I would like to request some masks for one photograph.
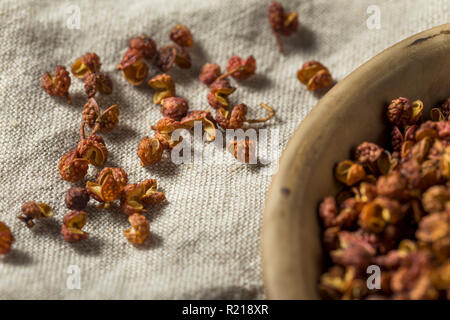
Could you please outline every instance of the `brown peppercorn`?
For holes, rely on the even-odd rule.
[[[90,98],[86,103],[83,108],[82,114],[82,118],[83,120],[89,128],[94,128],[97,119],[100,115],[100,109],[95,99],[94,98]]]
[[[153,39],[147,36],[148,35],[143,35],[141,36],[130,39],[129,44],[129,48],[137,50],[141,52],[143,57],[148,60],[149,60],[153,59],[156,54],[157,50],[157,48],[156,44]]]
[[[440,109],[446,120],[449,120],[450,114],[450,98],[447,98],[442,104],[440,107]]]
[[[247,79],[252,76],[255,72],[256,68],[256,63],[255,58],[251,55],[245,60],[238,56],[234,55],[229,59],[227,67],[227,71],[232,77],[236,79],[243,80]]]
[[[90,72],[85,75],[84,80],[84,87],[86,93],[89,98],[94,97],[97,91],[103,94],[107,95],[112,93],[112,82],[108,75],[104,73],[100,72],[94,73]]]
[[[87,181],[86,185],[86,189],[89,194],[96,200],[100,202],[104,203],[104,207],[108,207],[110,203],[119,197],[123,189],[127,185],[128,179],[126,172],[122,168],[117,168],[105,167],[98,174],[96,182]]]
[[[147,76],[148,72],[148,67],[144,62],[142,58],[144,53],[135,49],[128,49],[128,50],[123,57],[121,63],[116,67],[120,70],[122,70],[122,74],[126,81],[135,86],[140,85],[144,81]]]
[[[170,98],[166,98],[161,101],[161,105],[162,105],[160,109],[162,114],[164,117],[168,117],[178,121],[187,114],[188,108],[189,108],[188,103],[184,98],[178,97],[168,97]]]
[[[130,224],[131,224],[131,228],[125,230],[124,235],[130,243],[135,245],[139,245],[143,244],[150,234],[150,226],[147,218],[143,215],[136,213],[127,218]]]
[[[147,211],[143,205],[151,205],[155,204],[160,203],[166,200],[164,193],[156,191],[157,187],[157,181],[154,179],[148,179],[138,184],[127,185],[124,189],[121,196],[120,205],[123,212],[129,216],[135,213],[143,213]]]
[[[0,221],[0,256],[5,255],[9,253],[13,242],[14,242],[14,237],[11,232],[8,226],[4,223]]]
[[[256,142],[247,137],[243,140],[235,140],[230,142],[228,146],[228,150],[234,157],[234,158],[240,162],[250,164],[257,164],[256,155]]]
[[[69,73],[64,66],[56,66],[53,78],[48,72],[44,74],[41,80],[41,84],[44,89],[49,95],[54,96],[65,97],[70,105],[71,101],[69,94],[69,90],[71,83],[71,79]]]
[[[27,227],[32,228],[35,224],[33,220],[35,219],[38,220],[42,218],[48,218],[53,216],[53,211],[51,207],[44,203],[37,203],[33,201],[29,201],[24,203],[21,208],[23,215],[17,217],[27,225]]]
[[[62,179],[71,182],[75,182],[83,179],[87,172],[89,163],[87,159],[81,157],[77,150],[78,149],[73,149],[64,154],[60,160],[58,165],[58,169]]]
[[[357,161],[363,164],[369,163],[373,163],[377,161],[383,152],[383,148],[380,147],[374,143],[366,142],[362,142],[356,149],[355,153],[355,157]]]
[[[450,202],[450,190],[446,186],[437,185],[429,187],[423,194],[422,199],[422,204],[425,210],[429,213],[439,212],[445,209],[446,204]]]
[[[94,73],[99,72],[101,65],[100,59],[96,53],[87,53],[80,58],[79,58],[75,61],[71,68],[72,73],[76,78],[83,79],[87,73]]]
[[[76,188],[71,188],[67,190],[65,201],[66,206],[68,209],[75,210],[83,210],[85,209],[90,198],[89,194],[88,193],[85,188],[81,188],[75,187]]]
[[[78,144],[77,149],[80,156],[86,160],[91,164],[95,166],[102,166],[106,162],[108,155],[108,151],[105,145],[103,138],[100,136],[94,134],[86,138],[82,137],[81,141]]]
[[[393,100],[388,107],[387,115],[388,119],[392,124],[400,127],[404,127],[410,124],[413,113],[412,105],[410,101],[406,98],[400,97],[400,98]]]
[[[407,186],[407,180],[398,172],[392,172],[385,176],[380,177],[377,182],[377,193],[381,196],[385,196],[394,199],[401,199],[405,198],[406,194]]]
[[[170,39],[178,45],[182,47],[191,47],[194,43],[192,35],[190,31],[186,26],[178,24],[172,30],[170,34]]]
[[[118,105],[112,105],[101,114],[96,120],[96,124],[98,125],[98,129],[93,132],[99,131],[97,132],[109,132],[116,128],[119,122],[119,118],[120,112]]]
[[[284,9],[280,3],[275,1],[269,5],[268,10],[268,14],[270,25],[276,38],[280,53],[283,52],[283,47],[281,42],[280,35],[286,36],[290,35],[298,29],[298,17],[297,13],[291,12],[285,15]]]
[[[211,107],[217,110],[221,108],[229,106],[228,96],[234,92],[236,88],[231,86],[229,82],[225,79],[221,79],[213,82],[210,87],[210,91],[207,96],[207,100]]]
[[[175,130],[183,128],[180,122],[168,117],[163,117],[165,118],[160,119],[155,126],[152,126],[152,129],[156,131],[155,138],[157,138],[165,149],[171,149],[175,146],[182,141],[182,137],[180,136],[178,141],[174,141],[172,138],[172,135]]]
[[[176,91],[175,90],[175,85],[173,80],[170,75],[163,73],[165,74],[160,74],[154,77],[147,82],[149,86],[156,91],[153,97],[153,102],[156,104],[160,104],[163,99],[175,96]]]
[[[226,110],[222,108],[217,111],[216,116],[216,121],[222,128],[227,129],[237,129],[241,128],[246,120],[246,116],[248,108],[246,105],[241,103],[235,106],[230,113]]]
[[[316,61],[312,60],[303,64],[302,68],[297,72],[297,76],[298,80],[306,86],[308,90],[312,91],[320,89],[324,89],[330,87],[333,81],[331,75],[326,67],[320,63]]]
[[[210,85],[220,76],[221,72],[220,66],[218,64],[214,63],[206,63],[202,68],[202,69],[199,75],[199,80],[206,85]]]
[[[189,112],[188,112],[186,116],[182,118],[180,122],[182,127],[188,130],[190,130],[194,128],[196,122],[201,122],[202,128],[206,133],[206,139],[209,141],[214,141],[216,134],[216,127],[213,119],[209,111],[199,110],[194,110]]]
[[[191,68],[191,60],[190,56],[186,50],[179,46],[175,44],[171,44],[163,47],[159,49],[157,57],[156,64],[163,72],[168,72],[172,68],[174,64],[181,68]]]
[[[61,229],[61,233],[63,236],[65,241],[69,242],[69,243],[81,241],[88,238],[88,233],[82,230],[86,223],[87,219],[87,213],[83,211],[72,210],[68,214],[64,216],[63,220],[63,224]]]
[[[361,165],[357,163],[353,163],[352,161],[348,160],[343,161],[339,162],[335,170],[335,177],[340,181],[348,186],[354,185],[363,179],[366,175],[364,169]]]
[[[319,211],[319,215],[324,226],[324,227],[328,228],[333,226],[334,224],[335,218],[337,217],[338,211],[337,205],[335,200],[334,197],[330,196],[325,198],[324,199],[320,205]]]
[[[142,139],[139,144],[137,152],[139,159],[140,157],[140,162],[143,167],[159,162],[161,160],[165,147],[160,141],[159,139],[155,138],[150,138],[147,136]]]

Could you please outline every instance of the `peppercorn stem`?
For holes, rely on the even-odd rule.
[[[251,119],[245,121],[248,123],[258,123],[265,122],[272,118],[275,114],[275,111],[270,107],[264,103],[260,103],[260,106],[267,110],[269,112],[268,116],[267,116],[263,118],[255,119]]]
[[[82,121],[80,128],[80,139],[83,140],[85,139],[85,131],[84,129],[85,125],[85,121]]]
[[[284,50],[282,42],[280,36],[277,32],[274,31],[273,33],[275,37],[279,50],[280,53],[283,53]]]
[[[226,78],[234,73],[245,69],[244,68],[243,66],[238,66],[240,67],[237,67],[225,73],[218,77],[215,81],[219,81],[225,78]]]

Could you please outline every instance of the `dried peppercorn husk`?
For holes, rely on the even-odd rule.
[[[49,72],[45,73],[41,80],[41,84],[43,88],[49,95],[54,96],[65,97],[70,105],[71,102],[69,93],[69,89],[71,84],[71,79],[69,73],[64,66],[56,66],[53,77]]]
[[[298,16],[296,12],[292,12],[285,14],[283,6],[279,2],[275,1],[269,5],[268,10],[268,14],[270,25],[275,36],[277,43],[280,52],[283,52],[283,46],[279,35],[289,36],[298,29]]]
[[[172,119],[178,121],[186,115],[189,108],[189,106],[187,100],[183,98],[179,97],[168,97],[170,98],[165,98],[161,101],[161,105],[160,109],[163,116],[163,117],[167,117]]]
[[[76,60],[72,66],[71,69],[72,74],[77,78],[82,79],[83,79],[87,73],[95,73],[100,71],[101,64],[100,59],[96,53],[89,53],[89,52],[84,55]]]
[[[130,49],[134,49],[140,52],[144,58],[148,60],[152,60],[156,55],[157,51],[157,47],[156,44],[153,39],[148,36],[144,34],[138,37],[133,38],[129,40],[129,47]]]
[[[191,47],[194,43],[194,41],[192,35],[190,31],[187,27],[183,25],[177,24],[172,30],[170,34],[170,39],[178,45],[182,47]]]
[[[143,60],[143,52],[135,49],[128,49],[123,58],[121,62],[117,67],[117,69],[121,70],[122,74],[126,81],[135,86],[140,85],[146,79],[148,72],[148,67]]]
[[[34,201],[28,201],[23,204],[21,208],[23,214],[17,218],[25,223],[27,227],[31,228],[35,225],[34,220],[38,220],[42,218],[48,218],[53,216],[53,212],[52,208],[48,205],[44,203],[38,203]]]
[[[247,79],[255,74],[256,68],[256,62],[255,58],[251,55],[245,60],[238,56],[234,55],[229,59],[227,67],[227,72],[219,77],[219,79],[225,78],[229,75],[236,79],[243,80]]]
[[[120,168],[104,167],[99,173],[95,182],[88,181],[86,184],[86,189],[92,198],[102,203],[104,203],[104,207],[108,207],[110,203],[119,197],[123,189],[127,184],[128,180],[128,176],[124,170]]]
[[[320,63],[313,60],[303,64],[302,68],[298,70],[297,75],[298,80],[307,87],[307,90],[313,91],[315,90],[327,88],[331,86],[333,82],[332,77],[327,68]]]
[[[202,68],[202,69],[199,75],[199,80],[206,85],[210,86],[221,74],[221,70],[219,65],[215,63],[206,63]]]
[[[135,213],[142,213],[146,212],[145,205],[152,205],[163,202],[166,200],[165,196],[163,192],[157,191],[157,181],[154,179],[148,179],[138,184],[133,184],[125,186],[121,196],[120,205],[123,212],[129,216]]]
[[[224,108],[221,108],[217,111],[215,119],[218,125],[224,129],[237,129],[242,128],[245,122],[250,124],[257,123],[262,123],[267,121],[271,119],[275,114],[274,110],[270,107],[264,103],[260,103],[259,107],[260,106],[268,111],[269,113],[266,117],[255,119],[247,119],[246,116],[249,107],[242,103],[237,105],[233,108],[231,112]]]
[[[150,233],[150,226],[147,218],[143,215],[136,213],[127,218],[130,224],[131,224],[131,228],[125,230],[124,235],[130,243],[135,245],[139,245],[143,244],[145,240],[149,237]]]
[[[83,120],[86,125],[93,130],[92,134],[95,134],[97,132],[109,132],[116,128],[119,122],[120,109],[119,109],[118,105],[113,105],[108,108],[103,112],[101,113],[99,106],[94,98],[90,98],[87,102],[83,108],[82,115]],[[84,138],[84,130],[81,134],[82,134]]]
[[[182,141],[182,137],[180,136],[178,141],[173,141],[172,136],[173,132],[178,129],[182,129],[183,127],[180,122],[170,118],[166,117],[160,119],[155,126],[152,126],[152,129],[156,131],[155,136],[160,142],[163,145],[164,149],[171,149],[175,146]]]
[[[139,144],[137,152],[140,162],[143,167],[154,164],[160,161],[162,157],[165,147],[163,143],[159,139],[155,137],[151,138],[147,136],[142,139]]]
[[[0,256],[5,255],[9,253],[11,249],[11,247],[15,239],[10,230],[8,226],[4,223],[0,221]]]
[[[113,85],[111,80],[107,74],[100,72],[95,73],[91,72],[85,75],[84,80],[84,86],[86,94],[89,98],[94,97],[97,92],[108,95],[112,93],[112,87]]]
[[[156,104],[160,104],[163,99],[171,97],[174,97],[176,93],[174,81],[170,75],[164,73],[158,75],[154,77],[148,81],[148,85],[156,91],[153,97],[153,102]]]
[[[218,79],[212,83],[210,87],[210,91],[207,96],[208,102],[212,108],[216,109],[225,108],[229,106],[228,96],[232,94],[237,88],[231,86],[229,82],[225,79]]]
[[[90,197],[88,193],[85,188],[80,188],[76,187],[74,188],[70,188],[68,189],[66,194],[65,203],[67,208],[73,210],[84,210],[86,207],[90,199]]]
[[[411,103],[409,99],[402,97],[393,100],[388,107],[387,114],[388,119],[392,124],[400,127],[404,127],[407,125],[411,124],[411,120],[413,116],[413,108]]]
[[[78,242],[88,238],[88,233],[82,230],[85,225],[87,220],[87,216],[86,212],[82,211],[73,210],[64,216],[63,223],[61,230],[61,234],[63,235],[65,241],[70,243],[74,242]]]
[[[58,164],[58,169],[62,179],[71,182],[76,182],[83,179],[87,172],[89,163],[87,159],[83,158],[79,153],[77,149],[72,149],[63,155]]]
[[[348,186],[354,185],[360,181],[364,178],[366,174],[364,168],[359,164],[353,162],[349,160],[346,160],[339,162],[335,170],[335,177],[340,181]]]
[[[189,53],[181,47],[175,44],[171,44],[163,47],[159,49],[157,57],[156,64],[163,72],[168,72],[172,68],[174,64],[181,68],[186,69],[191,67],[191,59]]]
[[[209,111],[198,110],[194,110],[187,113],[186,116],[181,119],[180,123],[183,128],[190,130],[194,128],[196,122],[201,122],[202,128],[206,133],[206,139],[209,141],[214,141],[216,134],[216,127],[213,119]]]
[[[230,142],[228,146],[228,150],[234,157],[237,161],[244,163],[256,164],[256,141],[247,138],[243,140],[234,140]]]
[[[86,160],[91,164],[95,166],[102,166],[106,162],[108,155],[108,151],[105,145],[104,141],[102,137],[94,134],[92,134],[87,138],[85,137],[84,128],[84,122],[83,122],[80,129],[80,137],[81,139],[77,147],[77,151],[80,156]]]

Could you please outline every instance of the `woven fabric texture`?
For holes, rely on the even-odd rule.
[[[145,85],[136,88],[129,85],[115,69],[125,51],[129,37],[147,33],[160,45],[169,44],[169,31],[178,22],[191,28],[196,44],[190,51],[194,67],[188,70],[174,69],[170,72],[175,79],[177,94],[188,99],[191,109],[207,109],[207,88],[196,78],[204,62],[218,62],[224,69],[231,54],[243,56],[255,55],[258,73],[247,81],[233,82],[239,87],[232,97],[232,103],[245,102],[250,108],[249,117],[256,118],[264,113],[257,105],[263,101],[276,109],[277,115],[265,127],[279,132],[278,148],[282,150],[295,129],[320,97],[307,91],[296,79],[296,72],[304,62],[315,58],[326,65],[337,81],[382,50],[415,33],[449,21],[449,0],[348,0],[344,1],[302,0],[282,1],[286,9],[299,12],[300,30],[290,38],[283,38],[285,55],[279,53],[267,19],[268,1],[246,0],[221,1],[199,0],[85,1],[1,0],[0,5],[0,171],[0,220],[10,226],[16,239],[11,254],[0,259],[0,298],[51,299],[108,298],[123,299],[256,299],[264,297],[259,245],[259,236],[265,197],[271,178],[267,172],[236,163],[228,164],[200,163],[176,165],[166,159],[153,167],[141,168],[136,152],[140,139],[151,132],[149,126],[161,117],[159,108],[152,103],[152,90]],[[106,166],[120,166],[128,173],[130,183],[156,177],[169,202],[150,209],[152,239],[141,248],[132,247],[123,236],[124,229],[128,228],[127,218],[115,203],[111,210],[98,210],[92,200],[87,209],[89,216],[85,230],[91,234],[88,240],[74,244],[66,243],[60,234],[62,218],[68,211],[64,205],[65,191],[72,185],[60,179],[57,166],[61,154],[77,145],[82,106],[86,102],[82,81],[72,77],[72,104],[68,105],[63,99],[50,97],[41,88],[40,79],[46,71],[52,72],[57,64],[68,67],[85,52],[96,52],[102,59],[102,70],[110,75],[115,85],[112,96],[98,96],[101,107],[118,104],[121,111],[119,127],[113,132],[103,135],[110,153]],[[17,218],[22,203],[30,200],[46,202],[56,210],[53,218],[41,221],[30,231]],[[380,29],[371,29],[367,27],[368,6],[376,6],[380,14]],[[72,265],[79,267],[81,289],[71,289],[70,284]],[[69,27],[77,10],[81,13],[79,29]],[[87,179],[93,178],[98,170],[90,167]],[[206,144],[199,148],[208,153],[214,146]],[[150,76],[159,72],[151,66]]]

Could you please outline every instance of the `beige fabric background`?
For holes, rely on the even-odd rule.
[[[197,43],[191,52],[194,63],[192,70],[173,70],[178,94],[188,99],[192,108],[206,108],[206,88],[196,79],[200,66],[207,61],[218,62],[223,66],[233,53],[244,56],[253,54],[257,61],[257,76],[240,84],[232,100],[246,103],[253,108],[249,116],[256,116],[256,105],[263,100],[277,109],[277,118],[271,121],[269,128],[278,129],[280,134],[279,148],[283,148],[297,126],[319,98],[306,91],[296,79],[296,70],[307,60],[316,58],[328,66],[335,79],[340,80],[366,60],[402,39],[423,30],[449,21],[449,0],[347,1],[281,1],[290,9],[299,12],[301,30],[293,37],[284,39],[286,55],[278,54],[267,20],[267,1],[205,1],[40,1],[1,0],[0,5],[0,165],[0,219],[10,226],[17,240],[10,255],[0,259],[0,298],[108,298],[151,299],[176,298],[245,299],[264,298],[259,249],[259,235],[265,194],[271,178],[268,173],[238,165],[174,165],[167,161],[151,168],[141,168],[135,151],[140,138],[149,133],[149,123],[159,119],[161,113],[151,101],[152,91],[146,87],[134,88],[127,84],[114,69],[126,48],[128,38],[145,32],[153,37],[159,45],[167,44],[170,28],[178,21],[190,27]],[[114,95],[100,98],[102,106],[118,103],[121,109],[120,126],[116,132],[104,135],[110,154],[107,165],[123,167],[128,173],[130,182],[137,182],[150,177],[157,178],[169,201],[167,205],[153,208],[150,215],[153,240],[140,250],[130,246],[121,234],[128,225],[125,217],[116,207],[110,211],[97,210],[91,203],[86,229],[92,236],[86,241],[73,245],[64,242],[59,233],[62,218],[68,211],[64,206],[64,194],[70,184],[61,180],[57,171],[59,157],[77,142],[81,108],[86,100],[81,81],[74,79],[71,89],[73,104],[68,106],[62,99],[49,97],[40,87],[40,76],[58,64],[70,66],[73,61],[87,51],[97,52],[103,61],[103,68],[114,80]],[[16,219],[22,203],[28,200],[45,201],[55,209],[55,218],[41,222],[32,230],[28,230]],[[78,265],[81,271],[81,290],[69,290],[66,286],[68,265]],[[369,30],[366,26],[368,5],[378,5],[381,11],[381,29]],[[81,29],[67,29],[68,5],[77,4],[81,11]],[[89,178],[94,176],[96,169],[90,169]]]

